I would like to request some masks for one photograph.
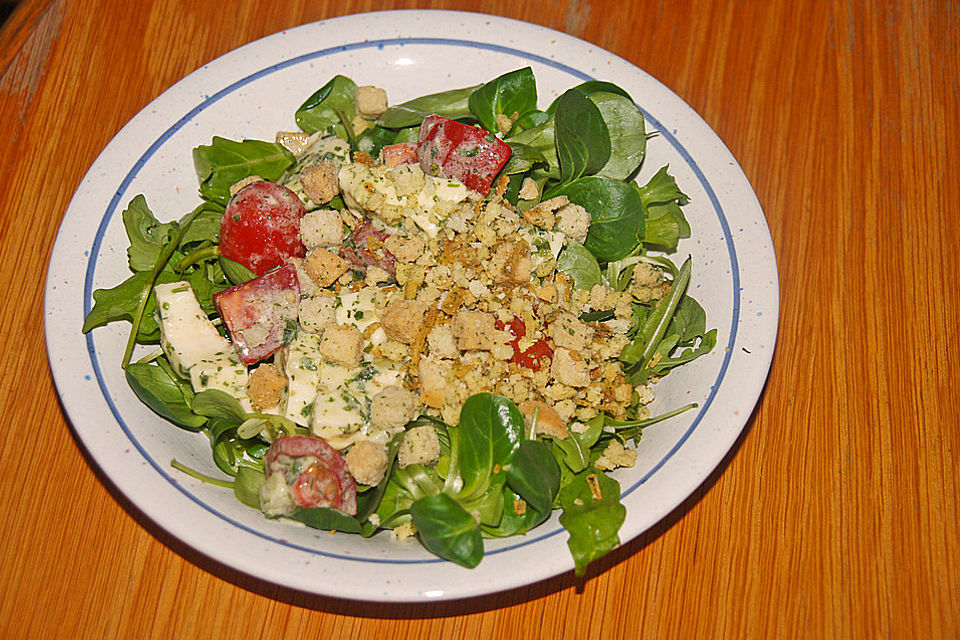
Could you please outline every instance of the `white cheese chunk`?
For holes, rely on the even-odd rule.
[[[202,310],[189,283],[184,281],[156,285],[157,313],[161,336],[161,344],[172,366],[182,375],[188,375],[191,368],[202,361],[211,361],[231,356],[235,353],[229,341],[218,333],[217,329]]]
[[[308,426],[312,404],[316,398],[323,360],[320,349],[321,336],[304,331],[299,331],[294,341],[289,345],[283,358],[283,369],[287,379],[287,396],[286,407],[283,415],[297,424]]]

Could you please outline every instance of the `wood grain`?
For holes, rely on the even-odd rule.
[[[958,318],[960,314],[960,150],[960,5],[950,1],[619,1],[396,2],[265,0],[164,2],[26,0],[0,32],[0,162],[7,188],[0,190],[0,282],[6,282],[0,314],[0,346],[5,355],[0,382],[0,491],[7,501],[0,523],[0,638],[212,638],[229,637],[420,638],[813,637],[960,638],[960,442]],[[738,446],[702,488],[654,529],[616,551],[585,584],[566,575],[514,591],[461,602],[397,607],[314,597],[253,580],[198,555],[153,526],[103,479],[76,441],[59,406],[44,357],[42,295],[47,260],[69,199],[96,155],[130,117],[184,74],[239,45],[290,26],[346,13],[393,8],[442,8],[489,12],[541,24],[595,42],[650,72],[691,104],[722,137],[749,176],[765,211],[777,251],[783,304],[777,350],[766,390]]]

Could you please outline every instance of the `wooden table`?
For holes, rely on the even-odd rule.
[[[7,502],[0,520],[0,637],[217,638],[227,637],[418,638],[696,637],[951,638],[960,636],[960,351],[957,337],[960,312],[960,13],[955,2],[784,1],[694,2],[541,0],[537,2],[212,1],[26,0],[0,32],[0,201],[0,267],[5,288],[0,309],[2,347],[0,493]],[[44,355],[42,296],[46,265],[64,209],[87,168],[120,127],[154,97],[201,64],[253,39],[305,22],[359,11],[412,7],[485,10],[563,30],[609,49],[651,73],[689,102],[723,138],[753,183],[770,224],[779,263],[782,306],[778,348],[765,392],[739,444],[701,489],[652,530],[626,545],[608,571],[579,586],[571,573],[519,590],[472,600],[411,607],[355,603],[292,592],[233,572],[193,552],[146,520],[106,483],[78,445],[60,409]]]

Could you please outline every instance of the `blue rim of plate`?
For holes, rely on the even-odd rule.
[[[593,76],[550,58],[506,46],[457,39],[414,37],[379,39],[345,44],[308,53],[266,67],[234,82],[203,100],[162,133],[147,149],[127,173],[111,200],[98,227],[91,249],[84,283],[83,316],[87,316],[91,307],[94,277],[101,244],[108,226],[131,183],[145,164],[165,142],[196,116],[226,96],[254,81],[291,66],[352,50],[371,48],[383,49],[388,46],[420,45],[447,46],[481,49],[514,56],[524,60],[552,67],[582,81],[596,80]],[[733,298],[731,326],[722,363],[708,395],[691,424],[671,449],[641,478],[622,491],[621,497],[626,497],[656,473],[683,445],[696,429],[713,402],[727,371],[737,335],[740,311],[740,281],[738,260],[728,222],[718,199],[708,180],[690,154],[670,131],[666,129],[641,106],[637,104],[646,119],[673,147],[696,176],[707,194],[720,223],[729,255],[733,282]],[[277,544],[324,557],[368,563],[409,565],[447,562],[439,558],[407,560],[364,557],[333,553],[293,543],[288,540],[269,535],[243,524],[218,511],[189,491],[166,471],[145,449],[129,428],[111,397],[103,376],[91,331],[85,337],[89,358],[104,399],[125,435],[144,458],[164,479],[190,500],[217,517],[248,533]],[[485,555],[495,555],[534,544],[565,531],[561,526],[553,530],[497,549],[485,551]]]

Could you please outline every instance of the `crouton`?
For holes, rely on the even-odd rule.
[[[381,88],[370,86],[359,86],[354,93],[354,105],[358,113],[363,119],[374,120],[386,111],[388,107],[387,93]]]
[[[564,347],[574,351],[581,351],[591,343],[594,332],[589,325],[582,322],[572,314],[564,312],[560,314],[556,320],[550,324],[547,332],[557,347]]]
[[[260,411],[277,406],[280,402],[287,384],[287,377],[274,363],[263,363],[251,371],[247,385],[247,393],[256,409]]]
[[[451,373],[453,361],[439,358],[435,356],[427,356],[420,359],[418,366],[418,374],[420,385],[420,401],[433,408],[442,408],[445,402],[448,379]]]
[[[300,300],[299,317],[301,328],[311,333],[322,334],[327,325],[336,323],[336,298],[332,296],[317,296]]]
[[[449,358],[454,359],[459,357],[460,353],[456,343],[455,337],[451,328],[448,324],[444,324],[434,326],[427,335],[427,342],[429,346],[430,353],[442,358]]]
[[[424,254],[426,247],[426,241],[421,235],[410,235],[396,234],[390,236],[383,241],[385,247],[400,263],[413,263]]]
[[[535,181],[528,177],[524,179],[518,194],[518,198],[525,200],[536,200],[540,195],[540,191],[539,187]]]
[[[619,440],[612,439],[602,453],[595,463],[597,469],[608,471],[613,470],[619,467],[630,467],[634,466],[637,455],[636,451],[627,449],[623,445]]]
[[[569,434],[565,424],[557,411],[547,403],[537,400],[528,400],[518,404],[528,426],[533,425],[535,433],[548,435],[560,439],[568,438]]]
[[[586,239],[592,219],[590,214],[580,205],[569,203],[558,209],[556,213],[556,226],[558,230],[574,240],[582,244]]]
[[[518,285],[530,282],[532,274],[532,264],[529,245],[522,239],[515,242],[499,244],[495,249],[487,268],[495,283],[507,285]]]
[[[320,287],[328,287],[349,270],[349,264],[341,257],[325,249],[318,248],[312,251],[307,257],[304,263],[304,267],[311,279]]]
[[[318,248],[339,246],[343,241],[343,226],[339,212],[327,209],[319,209],[305,214],[300,220],[300,230],[301,238],[306,248],[312,250]]]
[[[275,138],[275,142],[283,146],[296,156],[300,156],[307,149],[310,144],[310,135],[302,131],[294,132],[285,132],[281,131],[276,134]]]
[[[424,321],[424,317],[427,310],[426,305],[416,300],[401,300],[393,300],[387,305],[381,318],[381,326],[388,337],[403,343],[408,344],[414,341]]]
[[[360,440],[345,454],[345,460],[351,474],[358,483],[370,486],[377,485],[383,478],[389,462],[388,453],[385,446],[370,440]]]
[[[386,174],[393,183],[397,196],[403,196],[416,195],[424,188],[426,180],[423,171],[418,164],[401,164],[387,170]]]
[[[373,430],[399,431],[408,422],[416,417],[419,412],[420,404],[415,394],[399,385],[392,385],[386,387],[374,396],[371,403],[370,414],[370,425]]]
[[[314,202],[321,205],[326,204],[339,194],[339,188],[337,176],[338,168],[336,164],[329,160],[323,160],[303,168],[300,177],[301,185],[306,196]]]
[[[452,329],[456,342],[457,347],[461,350],[489,350],[495,345],[505,341],[506,336],[495,328],[495,316],[490,313],[478,311],[461,310],[454,316]]]
[[[404,436],[398,450],[398,462],[401,468],[414,464],[433,465],[438,461],[441,451],[439,439],[435,428],[431,425],[425,425],[409,429]]]
[[[229,188],[229,193],[231,197],[247,186],[253,183],[262,181],[262,178],[256,175],[252,175],[242,179],[233,184]]]
[[[552,377],[558,382],[569,387],[587,387],[591,382],[589,369],[587,363],[581,359],[577,359],[571,351],[562,347],[555,350],[550,372]]]
[[[328,325],[324,331],[321,339],[320,350],[322,356],[330,362],[351,368],[359,366],[362,354],[363,340],[361,331],[352,325]]]

